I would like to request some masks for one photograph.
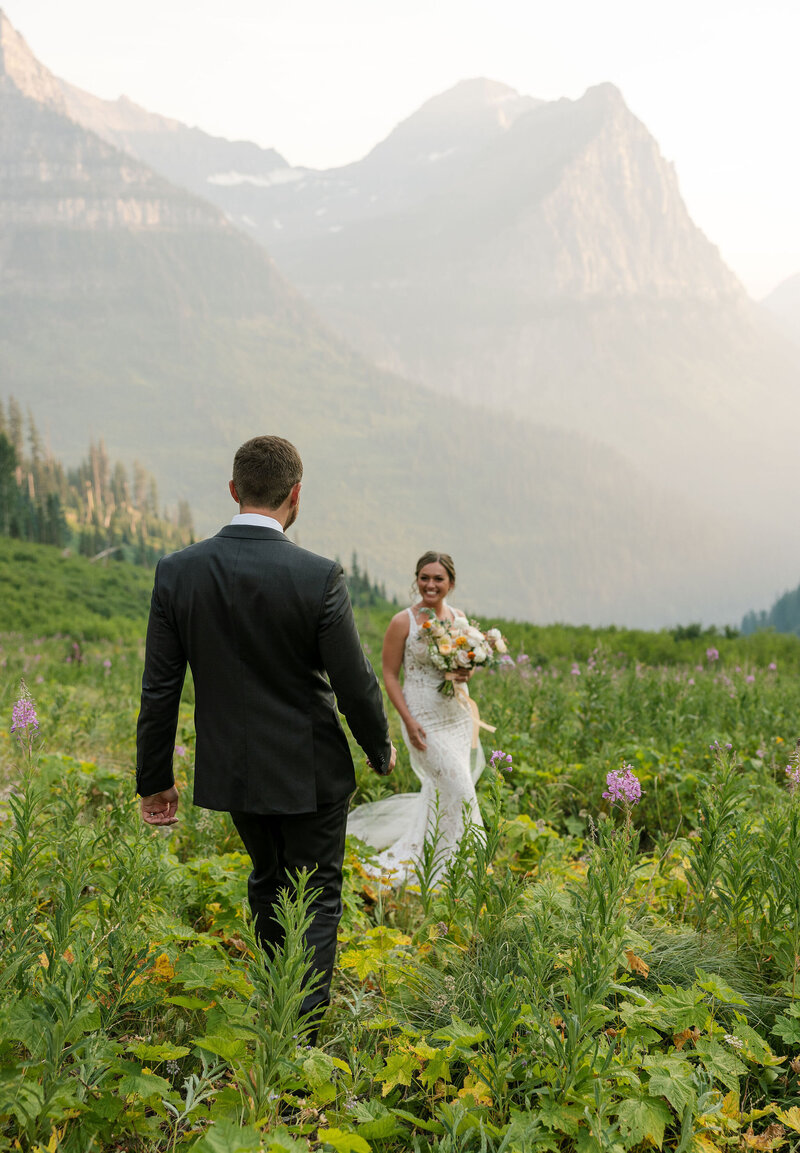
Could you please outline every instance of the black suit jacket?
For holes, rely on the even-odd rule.
[[[137,793],[148,796],[173,785],[172,762],[181,692],[188,662],[194,678],[196,739],[194,802],[210,809],[268,814],[313,812],[321,805],[343,800],[356,787],[352,760],[335,704],[337,700],[355,738],[378,773],[387,770],[391,749],[380,687],[360,644],[341,565],[299,548],[278,531],[258,526],[228,525],[215,536],[162,559],[157,566],[149,619],[137,742]]]

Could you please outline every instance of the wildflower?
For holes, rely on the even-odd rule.
[[[635,805],[641,798],[642,793],[641,785],[630,764],[625,764],[622,769],[613,770],[608,773],[606,778],[607,790],[602,794],[603,798],[611,800],[612,804],[621,804],[629,806]]]
[[[512,755],[504,753],[503,750],[494,750],[491,755],[490,762],[490,767],[501,769],[508,772],[512,771]]]
[[[743,1041],[734,1035],[730,1034],[725,1034],[723,1040],[732,1047],[738,1049],[743,1049]]]
[[[688,685],[694,686],[695,685],[695,681],[693,677],[688,678]]]
[[[706,657],[709,662],[713,662],[719,660],[720,653],[716,648],[712,646],[706,650]]]
[[[516,659],[518,665],[530,663],[530,658],[528,654],[524,653],[520,653]]]
[[[745,680],[747,684],[748,683],[754,683],[755,681],[755,676],[751,674],[751,675],[746,676]]]
[[[13,706],[11,732],[17,732],[19,740],[23,740],[26,735],[29,739],[32,734],[25,734],[25,730],[32,729],[38,731],[39,724],[34,702],[25,682],[20,681],[20,696]]]
[[[580,676],[581,674],[580,668],[577,662],[574,662],[571,671],[571,676]]]
[[[110,670],[112,666],[112,662],[109,658],[105,658],[102,663],[105,669]]]
[[[185,756],[187,751],[186,746],[176,744],[174,750],[175,755],[179,757]]]
[[[788,778],[787,782],[787,786],[793,793],[800,785],[800,763],[797,766],[787,765],[785,771]]]
[[[777,663],[773,661],[768,666],[769,671],[777,671]]]

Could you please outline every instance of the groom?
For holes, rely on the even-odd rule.
[[[301,1011],[317,1018],[328,1002],[341,904],[342,871],[348,803],[355,786],[353,763],[337,711],[337,703],[372,768],[382,776],[392,771],[395,760],[379,685],[360,645],[342,569],[338,564],[296,547],[284,534],[298,514],[303,464],[294,446],[278,436],[260,436],[246,442],[235,454],[230,491],[241,511],[217,535],[164,558],[157,565],[149,618],[137,740],[137,786],[144,822],[158,827],[175,824],[178,801],[172,766],[180,698],[188,661],[194,681],[196,734],[194,804],[229,812],[254,865],[247,888],[259,938],[264,946],[280,945],[282,932],[273,915],[280,892],[300,869],[313,870],[312,886],[317,890],[307,937],[322,983],[305,998]]]

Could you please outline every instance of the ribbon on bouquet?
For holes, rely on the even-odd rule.
[[[456,674],[451,672],[444,673],[445,679],[453,682],[455,693],[455,698],[459,704],[470,712],[472,720],[472,737],[471,746],[474,751],[478,746],[480,729],[482,728],[493,734],[496,730],[496,726],[491,725],[481,719],[477,702],[470,697],[464,682],[456,679]]]

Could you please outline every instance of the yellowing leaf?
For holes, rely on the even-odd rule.
[[[631,971],[636,973],[646,978],[649,974],[649,966],[631,950],[629,949],[624,951]]]
[[[793,1106],[787,1110],[776,1109],[775,1114],[782,1123],[793,1131],[800,1133],[800,1107]]]
[[[688,1041],[696,1042],[700,1036],[700,1030],[695,1027],[690,1029],[686,1029],[672,1036],[673,1044],[677,1050],[681,1050]]]
[[[458,1098],[464,1098],[471,1097],[474,1101],[476,1105],[483,1105],[491,1107],[493,1103],[490,1088],[480,1079],[469,1075],[465,1078],[463,1088],[458,1091]]]
[[[46,954],[43,951],[38,957],[39,963],[42,968],[49,969],[49,960]]]
[[[153,976],[157,979],[167,981],[172,980],[175,974],[175,969],[166,953],[160,953],[152,967]]]

